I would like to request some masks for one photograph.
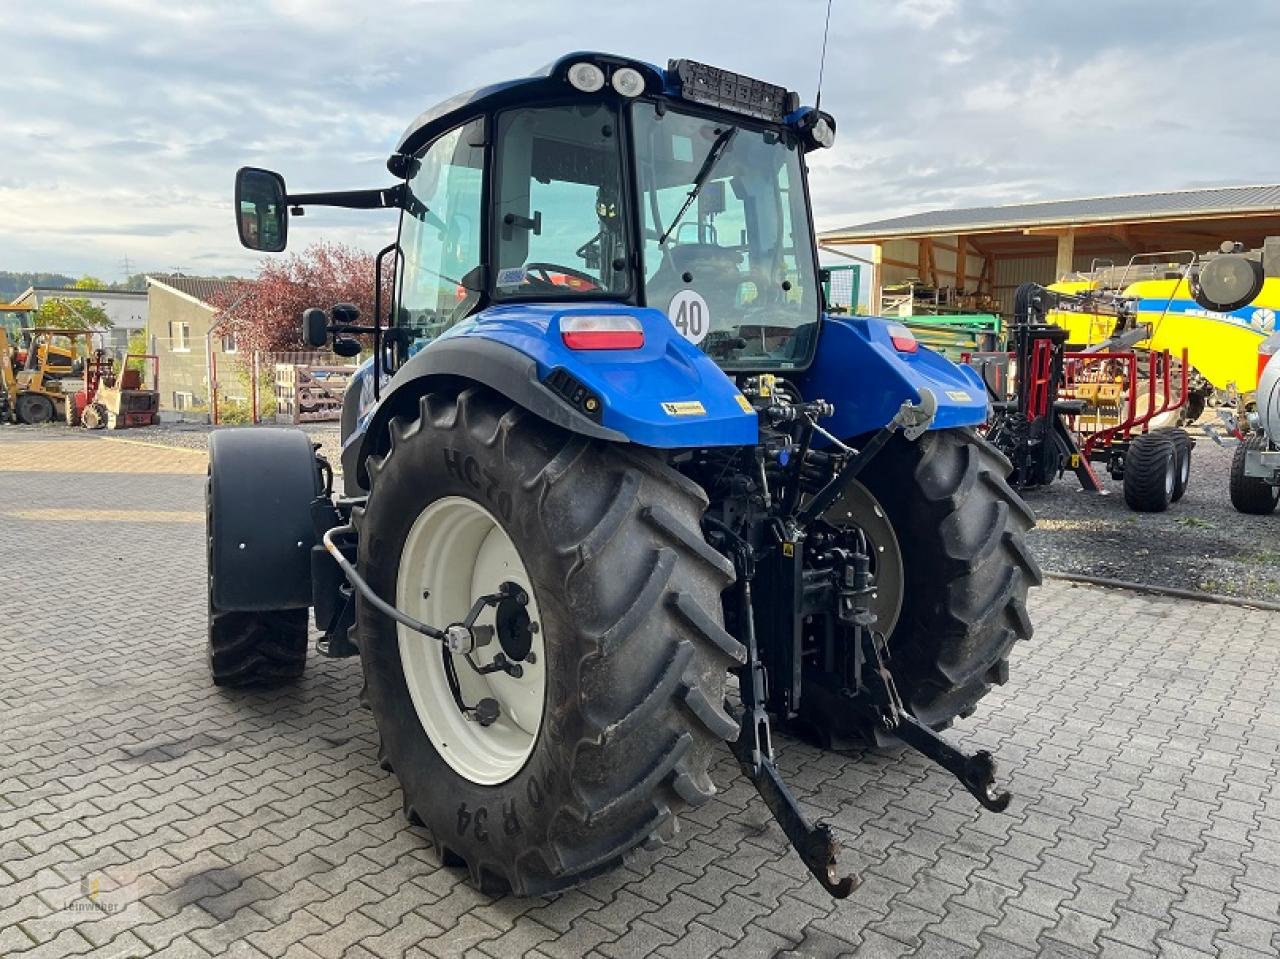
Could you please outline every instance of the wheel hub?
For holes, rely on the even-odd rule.
[[[486,508],[468,498],[455,496],[438,499],[423,510],[406,535],[397,576],[397,607],[425,623],[461,623],[477,599],[501,591],[502,599],[481,612],[471,630],[476,640],[470,650],[435,642],[403,626],[397,626],[400,657],[406,684],[420,723],[437,752],[458,774],[481,785],[498,785],[517,775],[532,752],[540,731],[546,696],[545,649],[536,599],[525,564],[502,525]]]
[[[903,600],[904,577],[901,551],[892,525],[880,504],[869,490],[855,479],[849,485],[840,499],[836,501],[823,517],[824,521],[836,527],[858,526],[866,535],[870,548],[875,589],[868,601],[868,606],[877,618],[875,629],[887,637],[892,633],[900,614]]]
[[[532,649],[535,626],[527,613],[528,597],[522,589],[506,596],[499,603],[495,612],[497,637],[504,654],[508,660],[519,663],[525,661]]]

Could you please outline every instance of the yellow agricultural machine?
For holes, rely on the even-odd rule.
[[[16,423],[43,424],[65,416],[67,393],[79,387],[86,357],[92,352],[92,331],[42,328],[23,328],[11,339],[8,328],[0,327],[0,383],[4,396],[4,418]]]
[[[1276,314],[1280,307],[1280,278],[1266,278],[1256,295],[1245,302],[1234,301],[1223,304],[1231,309],[1213,310],[1196,301],[1195,293],[1201,271],[1224,254],[1237,252],[1234,244],[1224,244],[1224,250],[1207,256],[1185,251],[1138,255],[1122,267],[1099,263],[1089,272],[1048,287],[1055,292],[1090,295],[1127,303],[1128,330],[1146,329],[1150,335],[1130,340],[1125,345],[1152,352],[1167,351],[1177,357],[1185,351],[1192,366],[1185,420],[1196,421],[1215,392],[1231,398],[1248,397],[1256,390],[1258,378],[1256,358],[1260,344],[1276,330]],[[1101,347],[1127,331],[1117,323],[1115,311],[1050,310],[1047,321],[1067,329],[1069,343],[1088,348]]]

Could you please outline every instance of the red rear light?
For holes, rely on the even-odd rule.
[[[919,345],[912,331],[902,324],[889,324],[888,330],[892,344],[897,351],[907,353],[914,353],[918,351]]]
[[[561,336],[566,347],[575,350],[628,350],[641,348],[644,344],[643,328],[639,320],[632,316],[620,314],[616,315],[574,315],[562,317],[560,324]]]

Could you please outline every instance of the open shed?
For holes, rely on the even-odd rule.
[[[1182,251],[1207,252],[1225,240],[1236,240],[1254,248],[1267,236],[1280,234],[1280,185],[1256,185],[1089,198],[927,212],[869,222],[824,232],[819,237],[821,246],[837,255],[859,245],[872,245],[871,312],[884,312],[883,291],[909,284],[931,290],[940,306],[965,311],[992,309],[1010,314],[1014,289],[1024,282],[1050,283],[1101,264],[1125,265],[1134,254]]]

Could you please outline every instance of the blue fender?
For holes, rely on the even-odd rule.
[[[488,386],[557,425],[597,438],[663,449],[753,445],[758,441],[757,416],[733,382],[706,354],[680,336],[663,311],[599,302],[595,304],[515,304],[493,307],[457,324],[418,351],[384,384],[380,402],[372,402],[371,369],[362,369],[348,389],[347,400],[357,399],[359,409],[352,429],[344,437],[343,472],[360,479],[364,457],[375,450],[392,416],[416,409],[417,399],[435,378],[463,378]],[[571,350],[563,344],[559,325],[566,316],[622,314],[638,319],[644,331],[643,347],[625,350]],[[596,400],[591,410],[580,396]]]
[[[953,363],[941,355],[922,346],[913,353],[897,351],[888,332],[894,321],[872,317],[829,317],[824,321],[814,364],[805,372],[789,375],[806,400],[823,399],[835,404],[835,413],[820,424],[834,435],[846,438],[860,436],[880,428],[890,421],[904,400],[919,401],[921,386],[933,390],[939,405],[931,430],[981,425],[987,418],[987,393],[980,377],[973,369]]]

